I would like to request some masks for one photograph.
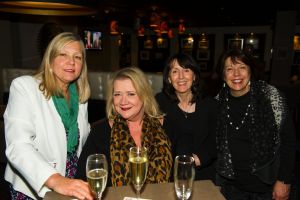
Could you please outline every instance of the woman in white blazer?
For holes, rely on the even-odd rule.
[[[75,175],[77,167],[77,161],[90,130],[87,113],[87,101],[90,95],[90,89],[87,77],[86,55],[84,45],[78,36],[68,32],[64,32],[56,36],[49,44],[44,55],[39,71],[33,76],[24,76],[14,79],[11,85],[8,104],[4,115],[6,146],[6,154],[8,161],[5,173],[5,179],[9,182],[11,195],[12,199],[39,199],[44,196],[47,191],[53,190],[64,195],[73,196],[79,199],[84,199],[93,200],[92,194],[87,183],[81,180],[73,179]]]

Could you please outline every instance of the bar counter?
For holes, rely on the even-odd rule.
[[[174,187],[174,183],[163,183],[161,184],[145,184],[141,192],[141,198],[145,199],[158,200],[177,200]],[[202,180],[200,181],[195,181],[193,186],[192,197],[188,200],[225,200],[225,199],[218,189],[213,183],[212,181],[208,180]],[[107,187],[103,194],[102,200],[122,200],[126,197],[135,197],[135,191],[131,185],[130,186],[114,187]],[[74,198],[61,195],[55,192],[48,192],[45,196],[44,200],[70,200],[74,199]]]

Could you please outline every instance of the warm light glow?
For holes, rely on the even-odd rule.
[[[155,11],[153,12],[152,13],[150,19],[150,27],[153,27],[154,28],[159,26],[160,24],[160,17]]]
[[[168,25],[166,21],[162,21],[160,25],[160,32],[163,34],[168,33]]]
[[[64,1],[53,1],[47,0],[45,1],[4,1],[0,2],[0,11],[7,12],[25,14],[39,15],[68,16],[91,15],[96,13],[97,11],[95,9],[85,6],[77,0],[72,3],[68,2],[64,3]]]
[[[110,23],[110,34],[113,35],[118,35],[119,34],[118,27],[118,22],[116,20],[112,20]]]
[[[182,20],[179,20],[178,33],[179,34],[183,34],[185,31],[184,20],[180,19]]]
[[[137,32],[138,36],[142,36],[140,37],[144,36],[145,30],[143,25],[140,25]]]
[[[13,2],[15,1],[10,2],[11,1],[7,2],[1,2],[1,4],[12,6],[17,6],[31,8],[50,8],[59,9],[76,8],[81,8],[81,6],[70,4],[60,3],[52,2],[48,2],[40,1],[42,2],[28,1],[19,1]]]

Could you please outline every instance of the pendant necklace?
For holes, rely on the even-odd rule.
[[[185,110],[179,106],[179,108],[186,119],[187,119],[190,112],[188,111],[190,111],[190,107],[189,106],[188,108],[189,104]]]
[[[188,118],[188,112],[187,112],[183,110],[181,110],[183,114],[186,119]]]
[[[246,111],[239,125],[235,125],[233,122],[232,118],[231,118],[229,113],[230,109],[228,101],[228,98],[226,98],[227,105],[226,106],[227,110],[227,114],[226,114],[228,121],[229,119],[229,124],[236,130],[238,131],[244,124],[246,118],[249,114],[249,110],[251,106],[251,103],[248,104],[246,110]]]

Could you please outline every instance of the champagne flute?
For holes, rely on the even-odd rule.
[[[194,162],[194,158],[192,156],[184,155],[179,155],[181,156],[176,156],[175,160],[174,169],[174,177],[175,189],[177,197],[182,200],[187,200],[191,196],[194,178],[195,176]]]
[[[95,194],[97,200],[101,200],[102,194],[106,186],[107,180],[107,173],[108,175],[107,166],[107,162],[106,158],[104,154],[93,154],[88,156],[86,164],[86,174],[89,185]]]
[[[131,180],[136,190],[137,198],[138,200],[140,197],[140,191],[146,179],[147,175],[148,168],[148,164],[147,149],[144,147],[131,147],[130,149],[129,158],[130,168],[130,172]]]

